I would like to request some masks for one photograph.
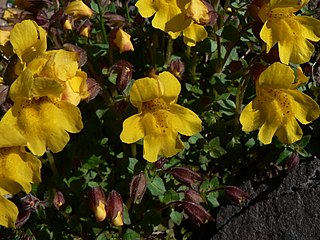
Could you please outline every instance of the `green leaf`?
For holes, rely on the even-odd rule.
[[[92,155],[87,161],[83,164],[82,169],[94,169],[98,167],[100,163],[103,163],[104,161],[101,156]]]
[[[129,173],[134,174],[135,165],[139,162],[136,158],[129,158],[129,164],[127,168]]]
[[[124,236],[123,234],[124,240],[135,240],[140,239],[140,234],[129,228],[128,228],[124,234]]]
[[[179,226],[181,223],[183,219],[183,213],[178,212],[173,209],[172,210],[170,214],[170,217],[173,222],[177,225]]]
[[[159,196],[164,195],[164,194],[166,191],[165,186],[163,181],[160,177],[156,176],[153,180],[149,182],[147,186],[150,192],[153,196]]]
[[[293,152],[290,148],[290,150],[286,149],[284,149],[280,154],[277,160],[276,159],[276,164],[281,164],[291,156]]]
[[[178,193],[171,189],[167,191],[166,191],[162,199],[160,199],[162,202],[167,203],[180,200],[180,197]]]
[[[123,206],[123,218],[124,224],[129,225],[131,224],[130,216],[128,210],[128,209],[124,203]]]
[[[217,199],[219,194],[218,193],[217,191],[213,191],[215,192],[210,192],[206,197],[208,201],[211,205],[214,208],[220,206],[220,205]]]
[[[310,142],[311,136],[312,135],[305,135],[307,136],[303,136],[302,138],[298,143],[299,147],[302,148],[306,147],[309,142]]]

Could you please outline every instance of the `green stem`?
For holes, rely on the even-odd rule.
[[[100,1],[98,0],[96,2],[98,7],[99,13],[99,19],[101,30],[103,35],[104,43],[107,44],[108,44],[108,40],[106,32],[105,27],[103,16],[103,14],[101,10]]]
[[[165,63],[163,63],[167,66],[169,63],[173,50],[173,42],[174,42],[172,38],[169,36],[167,43],[167,47],[165,59]]]
[[[48,151],[46,151],[47,158],[51,169],[54,175],[57,175],[58,173],[55,163],[54,158],[51,152],[50,151],[49,149]]]
[[[131,150],[132,154],[131,154],[133,158],[136,158],[137,156],[137,150],[136,145],[137,144],[133,143],[129,146],[131,146]]]

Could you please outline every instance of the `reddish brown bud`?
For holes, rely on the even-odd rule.
[[[224,191],[227,197],[233,202],[237,204],[242,204],[245,200],[250,198],[249,194],[234,186],[225,186],[224,189]]]
[[[181,79],[182,76],[185,71],[185,64],[179,59],[177,59],[170,62],[170,71],[176,78]]]
[[[67,30],[73,30],[74,26],[74,20],[72,16],[68,15],[64,15],[64,17],[62,19],[62,24],[64,29]]]
[[[185,198],[188,202],[189,201],[200,204],[200,203],[204,202],[203,198],[201,196],[197,191],[190,189],[186,191],[185,192]]]
[[[64,196],[62,193],[63,192],[56,192],[54,196],[53,202],[54,206],[58,209],[63,205],[64,205],[65,201]]]
[[[289,172],[293,170],[295,167],[299,165],[300,161],[299,155],[298,154],[294,152],[287,160],[286,163],[286,167]]]
[[[99,187],[94,187],[90,189],[89,196],[89,206],[91,210],[92,210],[98,222],[102,222],[106,217],[107,216],[106,207],[106,198],[103,190]]]
[[[89,94],[89,97],[85,99],[87,103],[94,99],[101,91],[101,87],[97,81],[95,79],[91,78],[87,78],[86,82]]]
[[[185,213],[194,221],[199,224],[203,224],[207,222],[208,221],[213,221],[213,219],[206,209],[204,208],[200,205],[196,203],[188,201],[183,201],[181,202],[177,203],[183,207]]]
[[[170,169],[170,171],[174,178],[182,183],[183,183],[193,188],[194,188],[198,185],[196,185],[197,181],[202,181],[203,179],[198,173],[188,168],[184,167],[174,167]]]
[[[161,158],[160,156],[156,162],[154,162],[155,167],[158,169],[162,169],[164,165],[168,160],[167,158],[161,156]]]
[[[109,37],[109,38],[111,45],[118,49],[119,49],[120,53],[126,52],[129,51],[134,51],[134,48],[132,43],[130,34],[129,34],[122,29],[122,27],[116,27],[110,32]]]
[[[108,210],[108,216],[114,226],[122,226],[123,224],[123,203],[121,195],[117,192],[113,190],[109,193],[107,202]]]
[[[113,14],[113,13],[108,12],[104,15],[105,21],[106,19],[106,24],[111,27],[122,27],[126,25],[126,19],[122,16],[117,14]]]
[[[134,176],[130,184],[130,197],[133,197],[134,199],[134,203],[139,204],[141,201],[145,193],[146,189],[146,179],[143,173],[142,172],[139,174]]]
[[[117,62],[111,67],[117,72],[116,86],[118,90],[122,92],[123,91],[126,89],[130,82],[132,78],[133,66],[130,62],[123,60],[121,60]]]

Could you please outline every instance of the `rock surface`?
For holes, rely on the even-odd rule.
[[[243,189],[250,193],[252,197],[250,201],[243,206],[227,206],[221,208],[216,218],[218,231],[211,239],[214,240],[312,240],[320,240],[320,159],[315,159],[308,163],[301,164],[280,181],[277,185],[262,185],[254,192],[250,182],[246,183]]]

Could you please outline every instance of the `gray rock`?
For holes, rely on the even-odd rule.
[[[243,206],[227,206],[221,208],[216,218],[218,231],[212,238],[212,240],[272,240],[320,240],[320,159],[315,159],[310,162],[305,164],[301,164],[284,178],[282,182],[275,186],[262,185],[254,192],[249,181],[241,188],[252,194],[252,199]]]

